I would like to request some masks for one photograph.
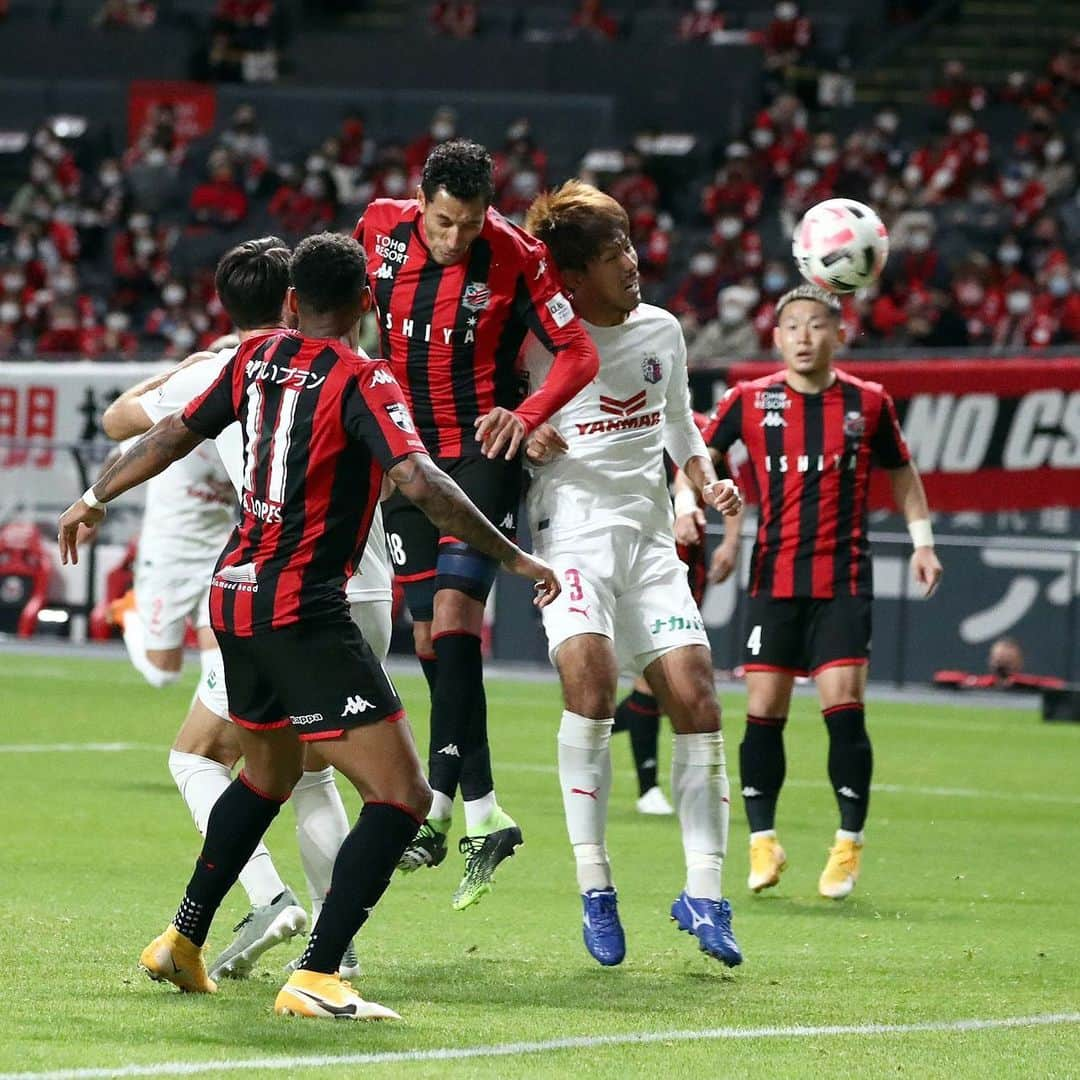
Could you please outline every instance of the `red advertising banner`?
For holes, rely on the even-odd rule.
[[[894,398],[907,442],[925,483],[932,509],[945,511],[1031,509],[1050,507],[1080,507],[1080,359],[1013,358],[1006,360],[988,359],[899,361],[847,360],[837,365],[858,378],[881,383]],[[729,383],[762,377],[779,368],[775,363],[741,363],[729,368]],[[892,507],[888,480],[879,471],[871,495],[874,507]]]
[[[177,139],[183,145],[210,133],[214,128],[217,100],[216,89],[212,86],[195,82],[142,80],[130,82],[128,104],[129,145],[134,144],[144,130],[153,109],[160,104],[171,104],[175,107]]]

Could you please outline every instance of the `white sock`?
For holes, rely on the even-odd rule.
[[[330,884],[334,862],[339,848],[351,829],[343,802],[334,780],[334,771],[331,766],[319,771],[305,771],[293,790],[292,801],[296,816],[296,829],[301,860],[312,901],[313,922],[317,917]]]
[[[579,888],[583,892],[612,887],[610,865],[605,845],[607,811],[612,779],[609,742],[614,718],[592,719],[564,710],[558,734],[558,768],[568,834],[575,855]]]
[[[174,682],[180,677],[181,671],[165,671],[150,662],[146,654],[145,629],[137,613],[133,610],[127,613],[124,620],[123,639],[132,664],[152,687],[161,688]]]
[[[497,806],[494,790],[486,795],[476,800],[467,800],[463,801],[466,829],[467,833],[483,824]]]
[[[687,870],[686,891],[690,896],[719,901],[722,897],[722,863],[726,850],[729,822],[729,789],[722,732],[675,734],[672,764],[672,785],[673,799],[680,821]]]
[[[432,798],[432,804],[428,816],[429,819],[433,819],[449,821],[452,817],[453,805],[453,799],[439,791],[433,789]]]
[[[207,824],[211,811],[218,798],[232,782],[231,771],[224,765],[207,757],[171,750],[169,756],[169,769],[201,835],[205,836]],[[247,893],[252,906],[266,906],[286,888],[277,873],[265,845],[261,841],[239,876],[239,881]]]
[[[864,834],[862,830],[857,832],[840,829],[837,829],[835,836],[836,840],[849,840],[861,844],[864,842]]]
[[[750,841],[752,842],[759,839],[776,838],[777,834],[775,829],[770,829],[750,833]]]

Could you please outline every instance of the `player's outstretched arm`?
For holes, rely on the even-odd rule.
[[[142,396],[160,387],[179,370],[215,354],[207,351],[201,351],[190,355],[182,361],[164,371],[142,380],[125,391],[109,405],[102,417],[102,427],[108,437],[118,442],[146,432],[154,425],[139,400]]]
[[[388,474],[400,492],[417,505],[440,530],[452,535],[494,559],[515,574],[532,579],[537,583],[536,605],[543,608],[559,595],[561,587],[553,570],[545,562],[526,553],[504,537],[480,512],[455,482],[433,463],[427,455],[414,453],[407,456],[389,469]]]
[[[109,466],[83,496],[64,512],[59,521],[58,540],[62,564],[78,562],[78,531],[80,524],[90,527],[97,525],[105,515],[104,504],[163,471],[169,465],[191,452],[204,439],[187,428],[178,412],[161,420],[123,454],[113,465]]]
[[[942,577],[943,569],[935,551],[927,498],[918,470],[912,461],[903,466],[888,471],[896,506],[904,515],[914,547],[911,562],[913,578],[924,588],[924,595],[928,597],[934,593]]]

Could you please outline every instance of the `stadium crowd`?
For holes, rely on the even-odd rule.
[[[1069,41],[1049,59],[1043,71],[1013,73],[1001,87],[975,85],[959,61],[949,61],[930,102],[940,122],[934,130],[904,136],[900,108],[886,105],[861,124],[824,112],[815,120],[801,99],[780,86],[738,138],[716,148],[717,165],[693,183],[671,179],[637,148],[585,157],[579,172],[627,207],[648,299],[668,305],[683,320],[693,366],[769,349],[775,299],[795,282],[787,238],[803,210],[839,194],[875,205],[890,229],[892,254],[881,282],[844,302],[851,340],[856,346],[975,347],[996,351],[1037,349],[1080,339],[1080,210],[1070,115],[1080,89],[1080,40]],[[430,148],[461,132],[453,108],[437,109],[427,130],[409,141],[375,141],[360,111],[349,113],[298,161],[276,153],[253,105],[239,106],[215,139],[188,143],[172,106],[160,104],[122,156],[99,158],[77,140],[45,124],[33,134],[25,178],[0,214],[0,357],[182,355],[229,329],[207,268],[236,237],[271,230],[293,240],[318,229],[350,227],[372,197],[409,197]],[[497,208],[515,221],[555,175],[527,117],[511,124],[496,155]],[[221,0],[213,32],[252,44],[263,42],[274,4]],[[1015,139],[993,142],[979,119],[987,107],[1012,110],[1020,122]],[[698,2],[682,21],[681,32],[690,39],[722,18],[711,3]],[[467,27],[473,5],[447,3],[432,11],[433,25]],[[154,4],[123,2],[101,8],[134,19],[153,19]],[[780,3],[775,19],[801,18],[794,4]],[[603,6],[585,1],[579,12],[599,19]]]

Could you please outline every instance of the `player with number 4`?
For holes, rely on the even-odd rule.
[[[900,429],[891,397],[879,384],[862,381],[832,367],[833,355],[845,338],[839,299],[816,286],[803,284],[784,295],[778,303],[774,342],[786,366],[773,375],[729,388],[704,436],[718,458],[737,440],[745,445],[762,500],[749,579],[749,607],[744,657],[748,702],[747,726],[740,750],[742,793],[751,831],[749,888],[755,893],[777,884],[787,860],[775,832],[776,805],[785,774],[783,735],[795,676],[809,674],[815,680],[829,737],[828,771],[840,812],[840,826],[818,886],[822,896],[839,899],[849,895],[858,879],[872,772],[872,748],[865,724],[864,700],[871,638],[872,577],[867,527],[869,476],[874,464],[887,469],[896,505],[905,516],[913,543],[912,572],[928,597],[935,591],[943,571],[935,553],[926,495]],[[735,569],[742,514],[725,519],[725,539],[714,553],[711,580],[724,581]]]

